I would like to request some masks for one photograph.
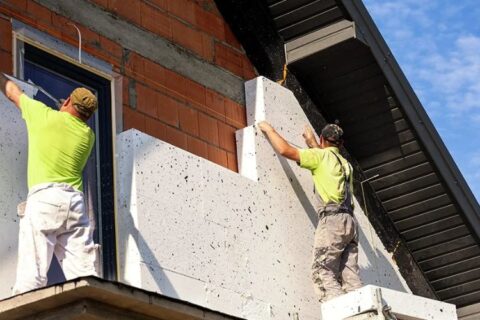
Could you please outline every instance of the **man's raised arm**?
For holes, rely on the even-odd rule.
[[[22,90],[12,81],[7,78],[4,74],[0,72],[0,91],[2,91],[5,96],[9,99],[20,109],[20,98],[21,94],[23,94]]]
[[[283,156],[291,160],[298,162],[300,161],[300,154],[297,148],[290,145],[281,135],[277,133],[271,125],[265,121],[261,121],[263,122],[258,123],[259,128],[266,134],[272,145],[275,150]]]

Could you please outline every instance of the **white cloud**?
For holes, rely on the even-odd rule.
[[[461,112],[470,111],[474,109],[480,109],[480,86],[479,82],[480,70],[480,37],[471,35],[457,37],[453,47],[447,52],[438,52],[430,57],[422,57],[419,62],[418,76],[432,86],[431,89],[436,95],[442,95],[445,101],[445,106],[452,112]]]
[[[366,0],[365,3],[375,20],[379,22],[383,34],[405,73],[417,92],[421,91],[420,98],[428,110],[436,116],[440,110],[444,117],[455,118],[458,114],[480,108],[480,36],[472,34],[464,34],[464,21],[457,19],[469,3],[451,5],[433,1],[421,1],[415,0],[393,1]]]
[[[475,152],[477,153],[472,154],[472,156],[469,162],[473,166],[479,167],[480,170],[480,152]]]
[[[437,1],[425,0],[363,0],[366,6],[423,105],[432,119],[437,129],[457,160],[460,168],[474,191],[480,196],[480,150],[480,141],[477,137],[480,130],[480,28],[476,22],[480,13],[480,7],[477,0],[465,0],[453,2],[442,0]]]

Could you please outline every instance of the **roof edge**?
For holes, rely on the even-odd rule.
[[[351,0],[341,0],[341,2],[358,27],[383,73],[404,110],[420,140],[429,154],[444,180],[446,185],[469,223],[478,241],[480,241],[480,208],[478,203],[467,183],[439,135],[414,91],[368,12],[361,1]]]

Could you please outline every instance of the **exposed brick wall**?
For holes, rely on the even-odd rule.
[[[12,29],[10,21],[7,19],[0,17],[0,72],[8,73],[12,73],[12,66],[13,62],[12,57]]]
[[[114,71],[123,75],[123,103],[124,129],[135,128],[235,171],[237,170],[236,153],[234,131],[246,125],[245,107],[203,85],[164,67],[132,51],[125,49],[114,41],[92,31],[88,27],[75,22],[82,32],[83,50],[96,57],[113,65]],[[256,76],[255,70],[229,28],[218,11],[213,0],[92,0],[100,10],[105,10],[121,19],[170,41],[174,44],[185,49],[202,60],[216,65],[246,81]],[[7,17],[11,17],[72,45],[77,46],[76,31],[67,18],[53,12],[31,0],[8,0],[0,3],[0,13]],[[0,71],[12,73],[12,41],[11,24],[8,19],[0,17]]]

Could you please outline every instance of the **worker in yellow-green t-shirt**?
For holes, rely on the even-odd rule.
[[[266,121],[259,123],[259,127],[267,136],[275,150],[283,156],[298,163],[301,167],[311,171],[314,184],[323,204],[318,210],[319,220],[315,235],[312,270],[312,276],[315,291],[322,302],[350,291],[360,288],[362,284],[359,277],[358,256],[358,240],[357,223],[353,213],[353,198],[352,167],[345,158],[340,155],[339,148],[343,143],[342,136],[344,131],[336,124],[327,124],[323,129],[320,136],[320,143],[317,142],[311,129],[307,127],[303,135],[310,149],[298,149],[292,146]]]
[[[97,108],[97,97],[86,88],[76,88],[63,103],[58,112],[24,94],[17,85],[0,73],[0,89],[20,110],[27,127],[28,137],[28,185],[29,191],[24,212],[19,211],[20,221],[16,283],[13,289],[13,294],[18,294],[45,286],[47,282],[47,273],[54,253],[67,280],[88,275],[97,275],[98,246],[93,241],[91,228],[85,205],[82,182],[82,173],[95,141],[94,133],[86,123]]]

